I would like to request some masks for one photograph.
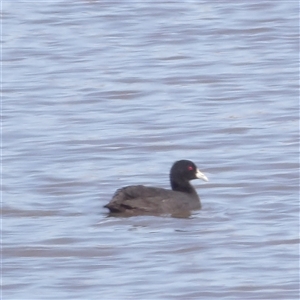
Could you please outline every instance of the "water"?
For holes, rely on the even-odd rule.
[[[298,100],[299,6],[297,1],[237,1],[139,2],[67,1],[55,0],[38,5],[32,1],[3,1],[2,129],[3,133],[2,178],[2,299],[195,299],[299,299],[299,113]],[[129,218],[110,218],[104,206],[117,188],[132,184],[140,184],[169,187],[168,176],[170,165],[177,159],[192,159],[210,179],[209,183],[193,182],[201,198],[203,209],[186,218],[140,216]]]

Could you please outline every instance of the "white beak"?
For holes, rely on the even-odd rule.
[[[196,172],[196,177],[205,181],[208,181],[208,179],[203,173],[198,170],[200,169],[197,169]]]

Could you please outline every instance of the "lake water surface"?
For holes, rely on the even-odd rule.
[[[297,1],[76,1],[54,0],[41,2],[16,0],[2,2],[2,133],[2,300],[75,299],[156,299],[299,299],[299,22],[299,5]],[[168,172],[173,162],[180,159],[192,159],[209,178],[210,182],[193,181],[204,207],[187,218],[140,216],[125,218],[109,217],[104,207],[117,188],[135,183],[169,188]]]

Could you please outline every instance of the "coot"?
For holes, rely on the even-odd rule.
[[[111,213],[122,213],[126,215],[130,215],[147,214],[152,215],[169,214],[174,215],[201,208],[201,205],[199,197],[189,181],[198,178],[208,182],[207,177],[202,173],[199,170],[193,162],[188,160],[181,160],[174,163],[170,171],[170,181],[172,190],[154,187],[148,187],[141,185],[129,186],[118,189],[115,193],[112,199],[105,207],[109,209]]]

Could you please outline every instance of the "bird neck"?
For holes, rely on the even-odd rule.
[[[187,193],[193,194],[197,192],[195,190],[192,186],[189,182],[190,181],[176,181],[171,179],[171,186],[173,191],[177,191]]]

